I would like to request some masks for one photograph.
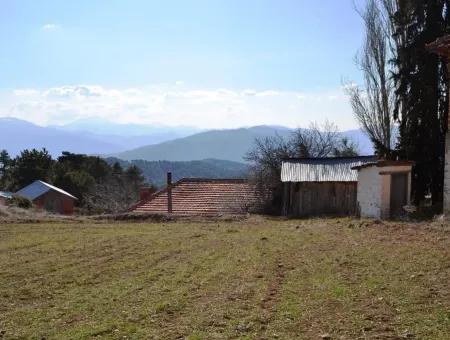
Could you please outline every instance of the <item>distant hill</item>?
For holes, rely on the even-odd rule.
[[[93,154],[106,154],[119,152],[144,145],[149,145],[185,136],[199,131],[192,128],[162,128],[147,126],[108,123],[101,120],[92,122],[91,126],[88,121],[82,121],[63,126],[55,126],[45,127],[34,124],[27,121],[14,118],[0,118],[0,149],[6,149],[13,156],[25,149],[45,147],[55,157],[60,155],[62,151],[68,151],[76,153]],[[101,127],[104,122],[105,126]]]
[[[68,151],[87,154],[111,152],[111,150],[120,150],[117,145],[92,135],[81,135],[77,133],[71,133],[58,130],[53,128],[43,127],[36,125],[26,121],[13,118],[0,118],[0,149],[6,149],[12,155],[16,155],[25,149],[36,148],[40,148],[45,147],[54,156],[60,155],[61,151]]]
[[[292,129],[282,127],[264,126],[254,126],[256,127],[225,130],[214,130],[200,133],[187,137],[161,143],[160,144],[150,145],[115,154],[113,156],[121,159],[128,160],[140,159],[152,161],[160,160],[179,161],[187,161],[213,158],[240,162],[244,161],[243,157],[253,146],[256,138],[279,135],[285,138],[290,136]],[[370,142],[366,136],[359,130],[352,130],[341,133],[358,143],[360,154],[372,154],[373,150]]]
[[[117,151],[123,151],[142,146],[155,144],[187,136],[204,131],[196,127],[178,126],[173,127],[160,125],[136,124],[122,124],[110,122],[106,120],[98,118],[90,118],[78,120],[64,125],[55,125],[49,127],[62,131],[79,134],[83,136],[94,136],[98,139],[110,142],[121,149]]]
[[[124,169],[131,165],[135,165],[142,170],[146,180],[160,187],[164,185],[166,181],[166,172],[172,172],[175,181],[185,177],[206,178],[241,178],[246,176],[248,172],[248,167],[246,164],[224,160],[210,159],[195,161],[181,162],[159,161],[147,161],[141,160],[129,161],[125,161],[112,157],[105,159],[110,165],[117,161]]]
[[[56,125],[50,126],[64,131],[77,132],[90,132],[98,135],[111,136],[126,136],[130,137],[143,136],[160,136],[164,138],[168,137],[170,139],[179,138],[201,132],[205,129],[200,129],[195,127],[185,126],[167,126],[159,124],[149,125],[151,124],[123,123],[116,123],[100,118],[87,118],[85,119],[81,119],[62,125]]]
[[[347,137],[358,145],[359,152],[362,155],[370,155],[374,154],[374,151],[372,143],[365,133],[361,132],[363,131],[359,129],[355,129],[353,130],[349,130],[342,132],[341,131],[341,135]]]
[[[152,161],[158,160],[181,161],[186,161],[208,159],[221,159],[239,162],[243,162],[243,157],[253,145],[256,138],[271,136],[278,134],[284,138],[291,134],[291,130],[283,127],[257,126],[256,127],[225,130],[214,130],[200,133],[190,136],[165,142],[159,144],[146,146],[115,154],[113,156],[121,159],[128,160],[140,159]]]

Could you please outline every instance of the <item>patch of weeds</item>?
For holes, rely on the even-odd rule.
[[[89,335],[93,337],[101,336],[113,333],[115,328],[117,327],[113,326],[109,326],[107,327],[103,327],[96,330],[93,330]]]
[[[160,313],[170,314],[174,314],[176,312],[180,309],[180,306],[174,304],[169,302],[159,302],[155,307],[155,312]]]
[[[440,324],[445,324],[449,326],[450,326],[450,310],[439,310],[437,313],[437,319],[438,319]]]
[[[331,293],[334,297],[339,299],[345,297],[348,293],[348,289],[345,287],[341,285],[338,285],[331,287]]]

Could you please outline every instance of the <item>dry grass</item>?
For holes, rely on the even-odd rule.
[[[244,338],[316,339],[326,334],[335,339],[373,338],[394,339],[413,337],[423,339],[450,339],[450,227],[440,225],[379,223],[354,221],[347,219],[285,221],[253,217],[243,221],[191,221],[148,223],[94,223],[0,224],[0,331],[5,339],[33,338],[62,339],[106,338],[117,339],[209,339]]]
[[[28,223],[51,222],[80,221],[80,219],[75,217],[58,215],[48,213],[42,210],[32,209],[23,209],[18,207],[12,206],[8,206],[0,205],[0,224],[13,223]]]

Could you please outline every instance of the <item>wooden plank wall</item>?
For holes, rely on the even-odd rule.
[[[327,215],[338,216],[350,216],[356,214],[357,198],[357,182],[286,182],[284,185],[284,189],[283,212],[285,216],[299,217]]]

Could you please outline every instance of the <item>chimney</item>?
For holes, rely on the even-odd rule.
[[[168,198],[167,205],[167,211],[169,214],[172,213],[172,174],[171,172],[167,172],[167,200]]]
[[[152,187],[145,187],[140,190],[140,199],[141,201],[148,200],[151,196],[156,190]]]

